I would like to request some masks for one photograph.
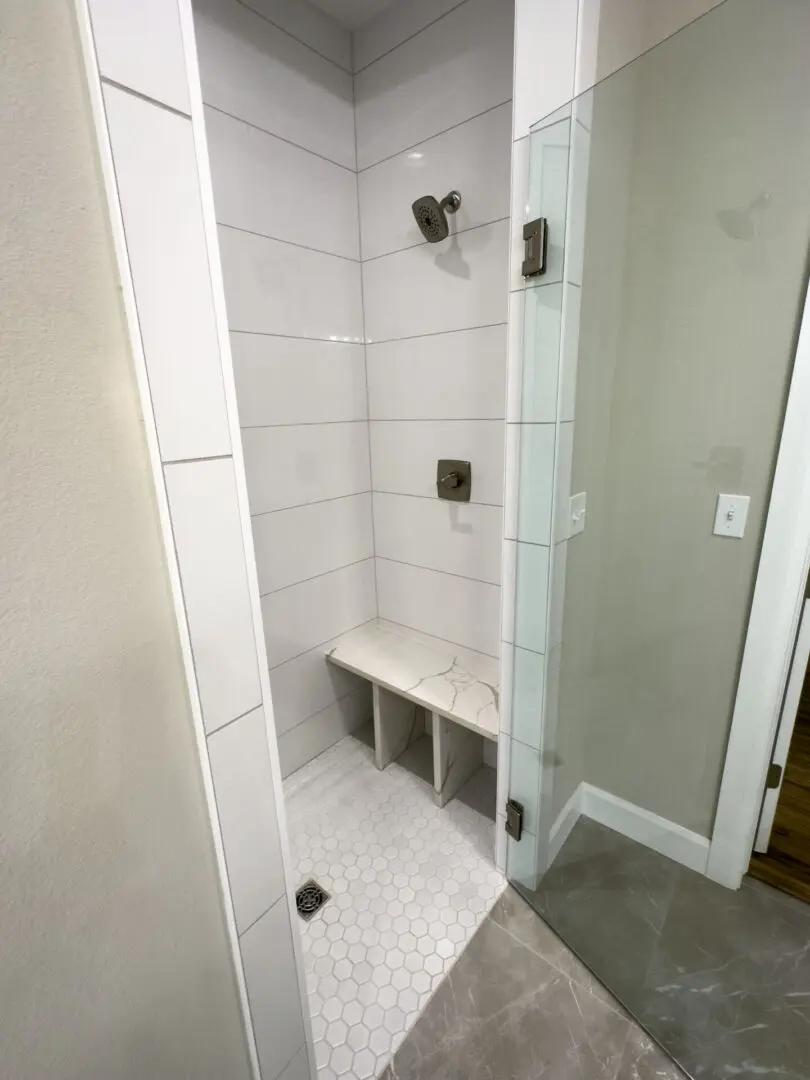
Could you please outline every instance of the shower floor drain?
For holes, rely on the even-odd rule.
[[[325,904],[331,897],[316,881],[311,879],[299,888],[296,892],[296,904],[298,913],[304,921],[309,921]]]

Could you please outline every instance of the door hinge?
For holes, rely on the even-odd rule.
[[[546,218],[540,217],[524,225],[523,236],[525,247],[525,256],[522,266],[522,275],[525,277],[541,275],[546,272],[546,266],[548,242],[548,226]]]
[[[766,784],[766,789],[775,789],[779,787],[782,779],[783,770],[781,765],[772,762],[768,768]]]
[[[505,830],[508,836],[517,841],[521,839],[523,824],[523,806],[514,799],[508,799],[506,805],[506,821]]]

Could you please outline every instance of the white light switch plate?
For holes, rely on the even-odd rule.
[[[587,511],[586,502],[587,496],[585,492],[570,496],[570,516],[569,537],[572,537],[584,531]]]
[[[715,535],[736,538],[743,538],[745,529],[750,501],[750,496],[739,495],[719,494],[717,502],[717,506],[713,531]]]

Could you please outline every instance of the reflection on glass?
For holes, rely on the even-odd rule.
[[[509,850],[509,877],[614,993],[693,1076],[757,1075],[778,1068],[780,1076],[809,1078],[810,910],[792,909],[748,882],[738,894],[711,883],[704,874],[804,289],[810,231],[810,115],[806,93],[810,5],[796,0],[729,0],[535,127],[531,148],[528,216],[549,218],[550,272],[527,288],[524,334],[511,735],[512,795],[526,805],[526,836]],[[748,494],[752,502],[745,539],[731,542],[711,535],[716,498],[719,492]],[[585,531],[570,535],[569,494],[588,494]],[[800,1009],[789,995],[806,995]]]

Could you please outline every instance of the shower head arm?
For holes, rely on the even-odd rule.
[[[449,213],[455,213],[461,207],[461,196],[458,190],[453,189],[441,201],[440,205],[441,209],[445,210]]]

